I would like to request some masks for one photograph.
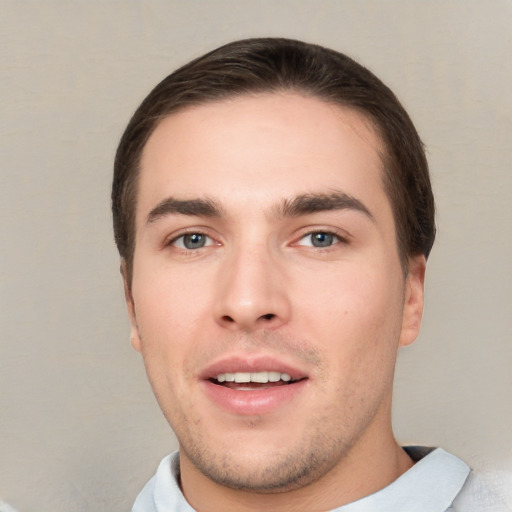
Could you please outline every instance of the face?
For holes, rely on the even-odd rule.
[[[355,454],[370,450],[390,436],[390,399],[397,347],[412,342],[418,333],[422,307],[423,257],[411,260],[406,278],[398,254],[392,210],[382,184],[381,140],[361,114],[310,98],[284,93],[249,96],[187,109],[163,120],[149,139],[142,157],[136,216],[136,242],[131,285],[126,285],[134,347],[142,353],[149,379],[162,410],[179,439],[183,471],[196,471],[218,484],[261,491],[284,490],[303,486],[341,468]]]

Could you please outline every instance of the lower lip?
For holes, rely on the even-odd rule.
[[[210,381],[203,381],[206,394],[213,402],[228,412],[238,415],[250,416],[270,413],[277,409],[286,405],[302,390],[303,390],[307,380],[305,379],[291,384],[287,384],[280,386],[270,387],[265,389],[243,390],[237,390],[215,384]]]

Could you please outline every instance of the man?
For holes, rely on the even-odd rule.
[[[149,94],[131,119],[117,151],[112,197],[116,240],[121,256],[132,344],[142,355],[157,400],[179,441],[179,451],[163,460],[155,476],[137,498],[133,511],[373,511],[446,511],[453,505],[470,472],[462,461],[439,449],[401,448],[395,440],[391,426],[391,400],[394,368],[398,349],[415,341],[422,317],[425,264],[435,236],[434,204],[423,146],[410,119],[391,91],[366,69],[342,54],[316,46],[280,38],[233,42],[191,62],[166,78]]]

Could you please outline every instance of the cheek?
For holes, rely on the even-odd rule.
[[[365,265],[341,265],[337,268],[328,269],[324,272],[316,272],[308,279],[303,279],[291,293],[292,299],[300,309],[304,305],[306,310],[314,312],[325,320],[328,324],[340,322],[347,328],[353,327],[358,329],[362,327],[366,330],[376,329],[381,330],[388,323],[392,323],[402,315],[404,287],[400,274],[385,267]]]
[[[189,307],[190,301],[185,299],[186,292],[170,280],[159,279],[156,275],[144,281],[144,275],[140,274],[141,278],[138,283],[134,283],[134,298],[138,328],[141,342],[141,352],[149,381],[159,404],[168,419],[173,418],[179,408],[178,404],[186,398],[185,385],[190,376],[186,373],[186,361],[190,359],[190,355],[195,349],[198,320],[190,315],[196,311]],[[180,290],[179,294],[174,292]]]
[[[303,319],[302,329],[315,338],[338,371],[345,374],[361,366],[378,369],[384,360],[394,360],[396,353],[400,333],[403,305],[403,290],[400,279],[400,274],[378,266],[373,267],[369,265],[357,267],[348,265],[340,269],[335,269],[325,274],[316,274],[315,279],[295,292],[295,305],[301,312],[299,316]]]
[[[139,283],[134,283],[133,294],[137,324],[141,345],[141,352],[148,377],[159,402],[161,402],[159,395],[159,390],[167,390],[174,394],[177,392],[178,383],[176,377],[178,373],[175,369],[183,367],[183,361],[186,357],[187,351],[187,345],[184,341],[188,339],[186,332],[191,324],[184,315],[182,302],[176,300],[164,282],[151,279],[143,282],[143,276]]]
[[[167,270],[158,272],[149,270],[145,272],[141,271],[137,274],[133,284],[133,295],[139,327],[143,330],[144,337],[152,340],[164,342],[169,338],[182,339],[185,333],[192,331],[199,322],[200,312],[204,307],[207,294],[201,284],[201,280],[193,275],[189,275],[183,272],[174,272]]]

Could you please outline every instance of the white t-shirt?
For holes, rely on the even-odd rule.
[[[463,461],[439,448],[407,447],[406,450],[416,463],[413,467],[388,486],[373,494],[349,504],[336,508],[331,512],[492,512],[506,511],[483,492],[477,493],[479,487],[470,475],[470,469]],[[145,486],[135,501],[132,512],[195,512],[184,497],[178,485],[179,465],[179,453],[175,452],[162,460],[155,475]]]

